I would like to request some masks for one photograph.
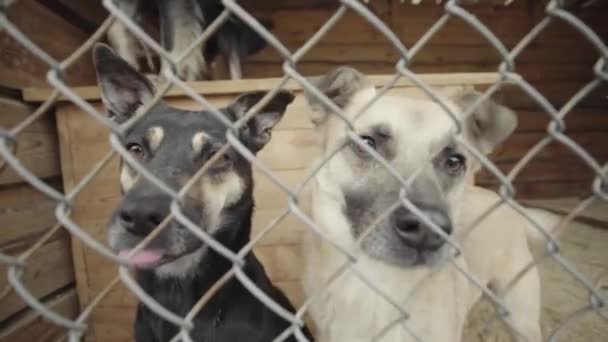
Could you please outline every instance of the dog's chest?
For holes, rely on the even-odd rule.
[[[327,292],[312,304],[311,312],[316,323],[321,324],[319,342],[338,341],[368,341],[378,337],[378,341],[397,342],[422,340],[427,341],[459,341],[468,308],[468,296],[469,286],[463,276],[452,265],[445,265],[446,268],[427,278],[425,272],[367,272],[363,268],[360,273],[371,275],[370,281],[383,293],[381,295],[352,272],[348,272],[334,282]],[[394,304],[401,305],[403,311],[399,310],[383,296],[387,296],[394,300]],[[404,313],[410,316],[406,320],[400,319]]]

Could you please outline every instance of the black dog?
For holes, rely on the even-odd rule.
[[[225,10],[221,0],[159,0],[153,1],[131,0],[114,0],[117,7],[140,26],[144,26],[147,18],[158,18],[161,45],[174,56],[178,56],[198,38],[204,31]],[[230,16],[200,49],[196,49],[179,64],[176,69],[177,75],[185,80],[197,80],[211,77],[211,66],[216,58],[220,56],[227,60],[232,80],[242,78],[241,61],[245,58],[265,48],[266,43],[259,34],[234,15]],[[136,68],[140,67],[137,59],[146,56],[150,62],[150,55],[143,45],[126,28],[121,22],[115,20],[108,32],[108,39],[120,56]],[[269,29],[273,28],[272,23],[264,20],[259,20],[262,25]]]
[[[226,143],[226,126],[207,111],[185,111],[162,104],[156,105],[121,138],[124,145],[136,159],[164,183],[177,191]],[[217,280],[230,269],[232,263],[207,245],[192,232],[174,219],[145,249],[131,257],[129,261],[137,270],[138,282],[145,291],[168,310],[183,317]],[[250,163],[232,148],[226,154],[216,160],[191,189],[180,205],[182,214],[232,251],[237,252],[249,241],[252,213],[254,207],[252,169]],[[271,341],[289,327],[289,323],[268,308],[234,278],[221,288],[194,318],[194,329],[189,333],[194,341]],[[124,196],[109,224],[109,244],[124,257],[170,213],[171,197],[123,162],[119,179]],[[151,83],[105,45],[96,45],[93,53],[104,105],[113,119],[119,123],[129,119],[140,105],[154,95]],[[270,131],[281,118],[294,97],[289,91],[282,91],[240,130],[239,139],[255,154],[270,140]],[[141,303],[138,309],[136,324],[136,341],[168,341],[178,332],[178,328],[157,315]],[[269,280],[262,266],[252,252],[245,257],[244,272],[261,290],[287,310],[295,311],[289,301]],[[221,111],[229,121],[235,121],[264,96],[265,92],[253,92],[242,95]]]

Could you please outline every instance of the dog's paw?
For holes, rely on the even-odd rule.
[[[164,83],[166,80],[167,79],[163,76],[164,75],[147,73],[147,74],[144,75],[148,80],[154,84],[154,86],[158,86],[160,84]]]
[[[185,81],[194,81],[196,80],[207,79],[204,77],[210,73],[207,69],[207,64],[201,52],[195,51],[181,61],[177,66],[176,74],[179,78]]]

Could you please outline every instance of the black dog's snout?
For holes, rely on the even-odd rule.
[[[417,249],[421,249],[434,250],[439,248],[446,242],[443,238],[414,214],[408,211],[404,207],[394,212],[391,219],[394,231],[404,244]],[[426,210],[421,208],[422,212],[434,223],[439,227],[449,236],[452,231],[452,226],[451,221],[447,215],[442,211],[436,210]]]
[[[128,194],[132,196],[126,196],[117,214],[117,219],[121,225],[130,233],[139,236],[145,236],[150,233],[153,229],[161,223],[169,213],[171,200],[170,196],[161,194],[149,195]]]

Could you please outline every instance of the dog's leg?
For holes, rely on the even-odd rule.
[[[158,0],[160,19],[161,41],[164,48],[175,58],[182,54],[190,45],[196,39],[203,33],[203,27],[204,19],[199,5],[196,0],[174,0],[170,1],[162,0]],[[203,54],[203,48],[197,47],[177,65],[176,70],[177,75],[182,79],[187,81],[200,79],[202,75],[206,72],[206,64]],[[164,59],[162,65],[163,71],[170,66]]]
[[[498,278],[491,282],[498,294],[504,294],[504,302],[510,313],[508,319],[511,326],[516,331],[511,331],[514,340],[524,342],[540,342],[542,338],[540,326],[541,302],[540,276],[536,268],[529,269],[514,285],[511,284],[512,280],[532,261],[532,256],[527,247],[525,250],[517,249],[517,255],[513,255],[512,261],[511,265],[503,270]]]
[[[140,49],[140,44],[136,37],[128,30],[126,26],[116,19],[108,31],[108,40],[119,56],[125,60],[137,70],[140,70],[137,59],[141,52]],[[131,18],[136,18],[139,5],[138,0],[115,0],[117,7],[126,15]]]
[[[242,79],[242,74],[241,63],[238,51],[237,51],[233,49],[230,53],[228,57],[228,63],[231,79],[235,80]]]

